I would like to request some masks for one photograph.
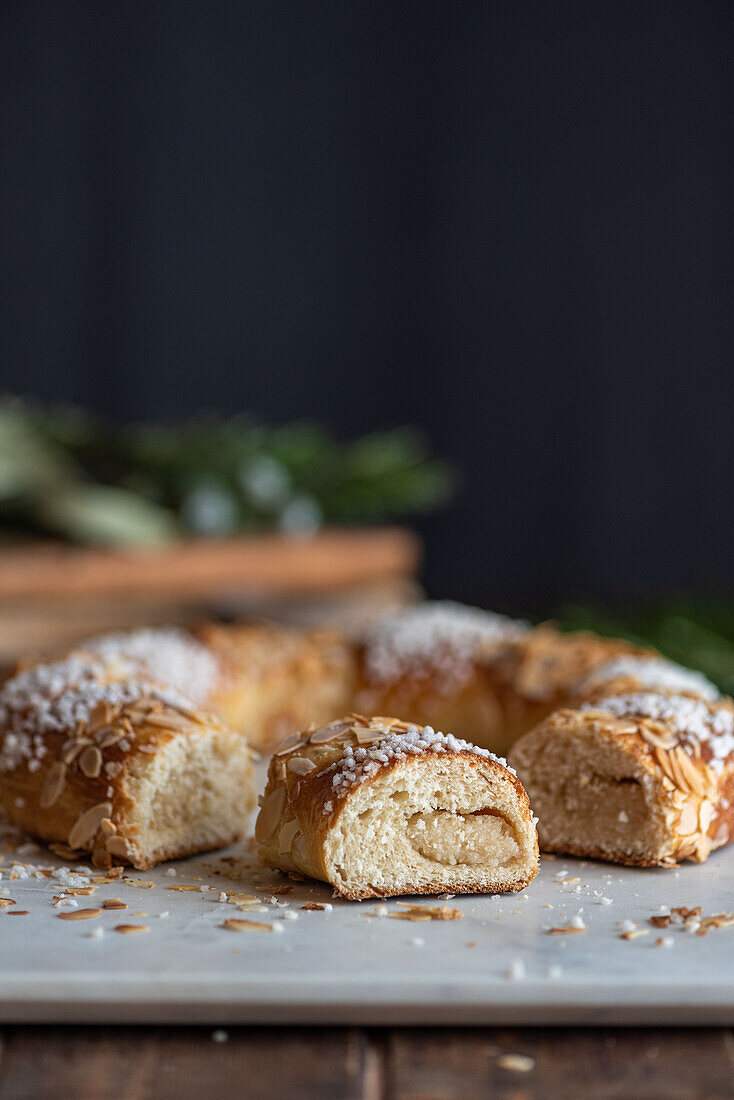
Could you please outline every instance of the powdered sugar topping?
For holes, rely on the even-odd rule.
[[[373,627],[366,640],[366,665],[369,676],[376,682],[394,682],[406,673],[418,676],[438,675],[448,686],[455,686],[468,678],[474,661],[496,653],[502,644],[521,638],[529,629],[525,623],[507,617],[449,601],[425,603],[381,620]]]
[[[633,693],[606,698],[598,702],[583,704],[582,710],[601,710],[616,717],[646,717],[661,723],[688,746],[707,744],[712,756],[709,763],[714,771],[721,772],[727,758],[734,750],[734,712],[726,706],[710,706],[698,700],[679,695],[664,696],[652,693]]]
[[[97,637],[84,644],[84,650],[100,657],[106,662],[129,662],[158,682],[171,686],[186,694],[189,699],[197,703],[204,703],[215,686],[219,671],[217,659],[207,648],[186,632],[171,628],[161,628],[114,633]]]
[[[436,731],[431,727],[409,726],[405,732],[394,733],[389,732],[373,744],[344,747],[341,758],[324,770],[326,774],[333,772],[331,784],[336,794],[341,795],[371,778],[382,768],[389,766],[402,759],[427,753],[440,754],[447,752],[467,752],[499,763],[514,775],[514,770],[507,765],[506,761],[487,750],[476,746],[459,738]],[[330,812],[334,804],[327,802],[323,809],[324,814]]]
[[[715,701],[720,698],[720,694],[715,686],[701,673],[684,667],[664,658],[621,656],[609,661],[589,673],[578,686],[578,691],[585,692],[622,677],[629,677],[638,681],[641,687],[660,691],[689,692],[709,701]]]
[[[98,703],[105,702],[112,707],[125,706],[143,697],[153,698],[173,706],[190,706],[190,701],[174,688],[157,684],[132,674],[130,666],[124,666],[125,675],[118,666],[114,670],[121,678],[111,678],[109,666],[101,659],[76,653],[62,661],[30,668],[13,677],[5,683],[0,691],[0,726],[5,732],[0,742],[0,771],[12,770],[24,761],[40,760],[46,755],[45,734],[57,732],[73,732],[80,723],[86,724]]]

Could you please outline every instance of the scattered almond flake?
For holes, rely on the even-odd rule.
[[[155,684],[130,674],[135,671],[131,665],[114,668],[102,658],[87,654],[74,654],[62,661],[34,666],[19,673],[5,681],[0,692],[0,727],[5,731],[0,743],[0,771],[9,771],[33,759],[42,760],[46,753],[45,734],[66,732],[87,724],[96,708],[103,704],[118,708],[134,702],[145,693],[168,705],[185,704],[185,698],[174,688]]]
[[[154,885],[153,881],[136,879],[125,877],[123,877],[123,881],[126,885],[141,889],[152,889]]]
[[[637,928],[637,929],[632,930],[621,933],[619,938],[629,941],[650,934],[650,930]]]
[[[119,898],[108,898],[103,901],[102,906],[104,910],[115,910],[127,908],[127,905]]]
[[[98,908],[80,909],[67,913],[62,912],[57,915],[59,919],[70,921],[75,920],[84,920],[96,918],[101,914],[102,910]]]
[[[680,695],[665,696],[642,692],[609,697],[597,702],[584,704],[580,710],[599,710],[616,717],[646,717],[661,723],[678,739],[679,743],[696,752],[704,743],[712,754],[708,764],[716,774],[720,774],[728,757],[734,750],[734,712],[726,705],[708,704],[699,700]]]
[[[269,923],[240,919],[231,918],[224,921],[221,927],[228,930],[241,933],[256,932],[272,932],[274,926]]]
[[[497,656],[505,644],[523,637],[529,629],[525,623],[450,601],[423,603],[384,617],[368,633],[365,643],[365,661],[369,678],[378,683],[394,682],[406,675],[436,679],[439,691],[446,692],[459,686],[470,677],[475,660]]]
[[[642,688],[677,693],[690,693],[710,701],[716,701],[721,697],[719,691],[702,673],[692,670],[661,657],[634,656],[620,656],[596,668],[581,681],[576,690],[583,693],[621,678],[630,678],[636,680]]]
[[[5,909],[17,904],[15,900],[8,898],[0,898],[0,910]]]
[[[201,888],[195,885],[185,885],[175,884],[173,885],[169,885],[165,888],[170,891],[187,892],[200,892]]]
[[[306,902],[300,907],[302,910],[315,911],[322,911],[326,909],[326,905],[321,903],[313,902]]]
[[[147,932],[149,931],[149,927],[144,925],[124,924],[114,926],[114,931],[124,934],[133,934]]]
[[[554,927],[549,929],[549,933],[553,935],[570,934],[580,933],[586,930],[585,926],[579,927],[570,925],[563,927]]]
[[[664,937],[658,937],[654,942],[656,946],[666,948],[672,948],[674,945],[674,938],[670,936]]]
[[[563,881],[562,885],[567,886],[579,883],[580,881],[580,877],[568,877]]]
[[[438,906],[432,906],[398,902],[397,905],[402,907],[400,911],[389,914],[393,919],[414,920],[434,920],[445,921],[462,919],[463,914],[460,910],[446,905]]]
[[[497,1065],[502,1069],[512,1072],[521,1072],[523,1073],[531,1071],[535,1065],[535,1059],[529,1056],[511,1053],[500,1056],[497,1060]]]
[[[240,892],[228,893],[227,900],[228,904],[255,903],[259,903],[261,899],[256,896]]]
[[[671,920],[670,916],[662,915],[650,917],[648,922],[655,927],[663,929],[669,927]]]
[[[212,1034],[212,1040],[218,1043],[222,1043],[227,1041],[229,1037],[228,1032],[222,1029],[216,1029]]]

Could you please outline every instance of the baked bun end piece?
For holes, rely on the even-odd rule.
[[[100,653],[77,653],[62,661],[25,670],[7,681],[0,692],[0,808],[11,822],[52,845],[57,853],[72,858],[91,852],[94,864],[102,868],[121,862],[146,870],[161,861],[227,845],[244,834],[254,801],[252,754],[245,740],[214,717],[201,712],[176,688],[147,678],[138,666],[118,657],[112,662]]]
[[[407,894],[488,893],[522,890],[538,872],[537,834],[527,795],[511,769],[492,753],[436,731],[391,718],[351,716],[286,740],[273,757],[255,831],[262,859],[269,866],[330,882],[337,895],[354,900]]]
[[[542,850],[603,859],[628,865],[671,866],[682,860],[704,861],[713,849],[729,843],[734,834],[734,710],[730,700],[713,703],[687,696],[641,692],[598,699],[575,709],[560,709],[517,742],[509,757],[528,791],[540,819],[539,832]]]

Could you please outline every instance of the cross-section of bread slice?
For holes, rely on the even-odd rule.
[[[354,715],[286,742],[273,757],[256,829],[262,860],[272,866],[309,875],[332,884],[337,894],[352,899],[398,895],[516,891],[526,887],[538,870],[537,836],[526,793],[505,763],[487,751],[452,737],[390,718],[367,719]]]

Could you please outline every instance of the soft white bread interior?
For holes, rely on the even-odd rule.
[[[64,661],[28,668],[6,682],[0,691],[0,807],[11,822],[43,840],[56,843],[59,853],[74,858],[87,851],[100,868],[121,861],[147,869],[161,860],[226,845],[244,834],[254,799],[252,755],[245,739],[213,716],[200,711],[176,688],[157,683],[118,657],[112,663],[98,654],[76,653]]]
[[[287,744],[271,761],[269,779],[255,831],[264,863],[331,882],[337,894],[354,899],[397,895],[512,891],[524,888],[538,871],[537,835],[526,794],[512,772],[496,756],[454,738],[390,718],[365,719],[356,714]]]
[[[602,859],[625,864],[669,866],[683,859],[704,861],[712,849],[729,841],[732,828],[731,795],[734,716],[729,703],[711,704],[688,697],[642,693],[605,699],[576,709],[560,709],[517,742],[509,758],[527,789],[539,819],[539,836],[542,849]]]

